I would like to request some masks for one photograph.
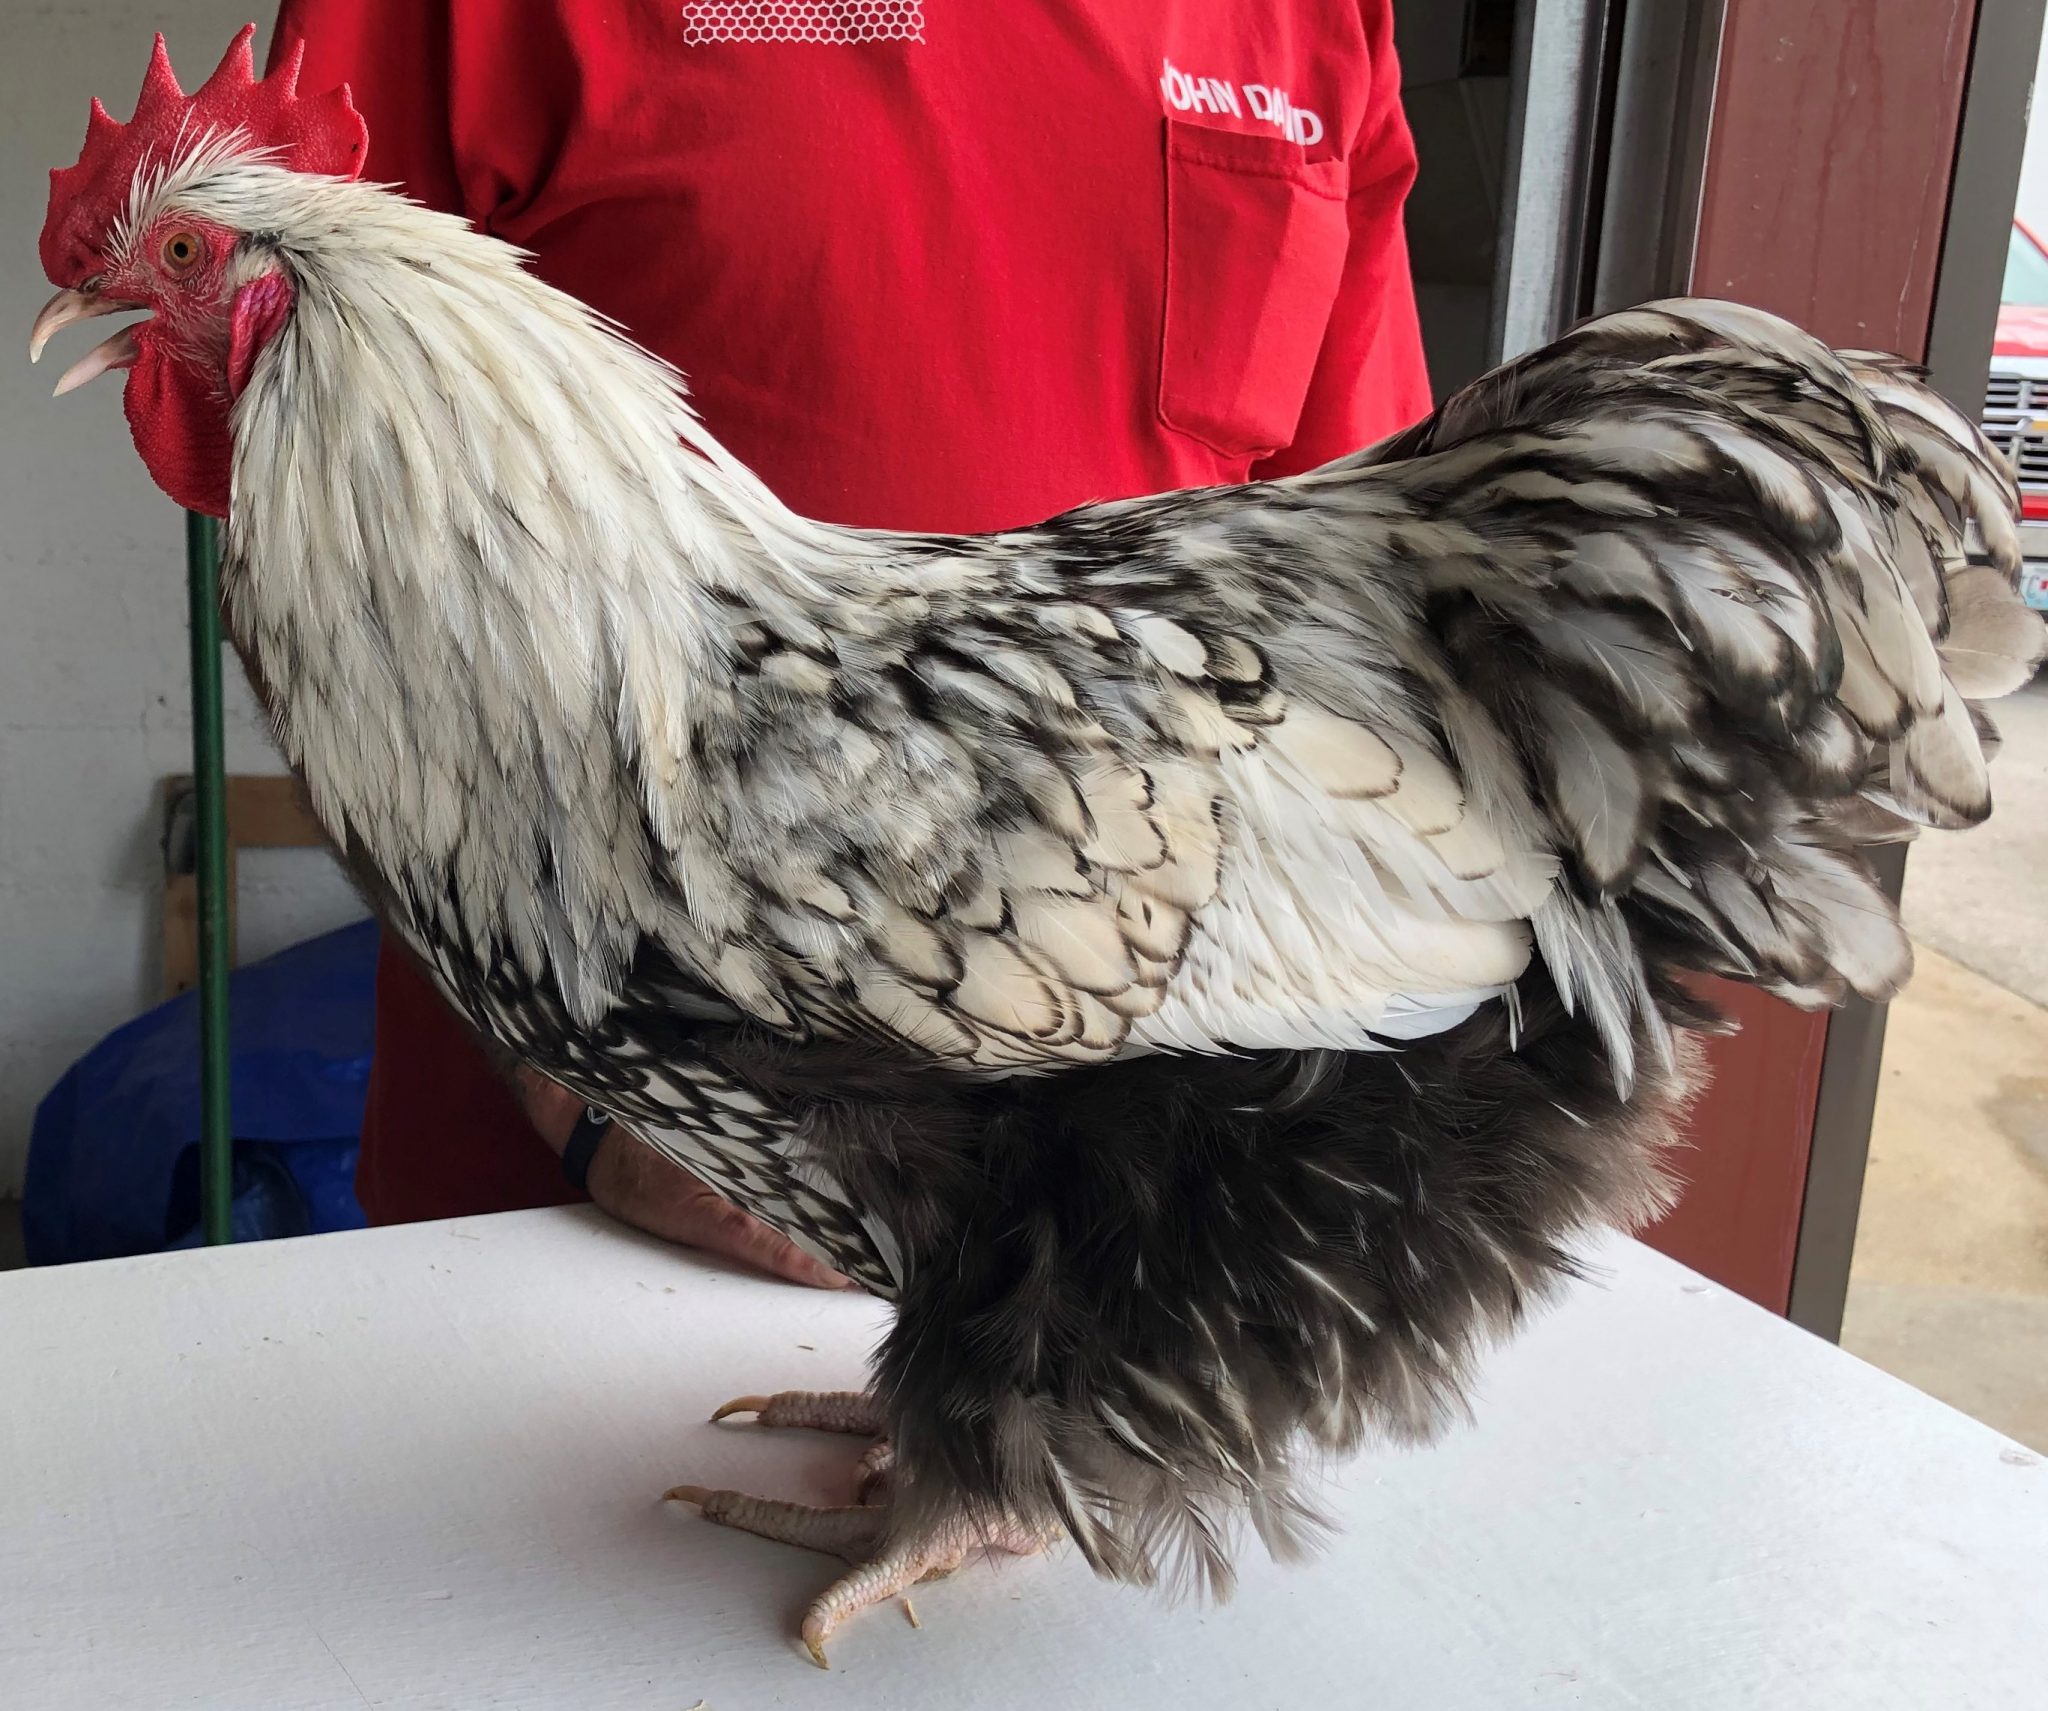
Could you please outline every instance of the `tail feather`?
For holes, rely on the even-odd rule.
[[[1802,1004],[1891,995],[1911,967],[1905,935],[1858,853],[1863,846],[1980,822],[1991,809],[1984,718],[1972,702],[2016,689],[2034,673],[2048,632],[2018,598],[2017,492],[2010,470],[1971,421],[1932,391],[1912,364],[1867,353],[1837,354],[1784,321],[1734,304],[1682,300],[1604,317],[1471,388],[1373,458],[1414,460],[1402,475],[1436,514],[1501,545],[1486,578],[1453,566],[1432,584],[1431,620],[1457,673],[1514,741],[1575,881],[1574,909],[1627,920],[1624,950],[1769,986]],[[1565,995],[1639,1014],[1644,970],[1597,934],[1538,923],[1539,943]]]
[[[2030,679],[2038,663],[2042,638],[2048,631],[2039,614],[2012,596],[2010,579],[1991,563],[1969,563],[1949,572],[1944,581],[1949,626],[1938,642],[1943,667],[1956,691],[1970,701],[1994,700],[2017,691]]]

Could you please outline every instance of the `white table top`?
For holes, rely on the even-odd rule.
[[[840,1501],[853,1441],[706,1424],[712,1405],[744,1390],[856,1384],[881,1308],[725,1272],[576,1211],[532,1213],[0,1277],[0,1701],[13,1711],[268,1711],[360,1707],[671,1711],[859,1707],[1461,1711],[1520,1706],[1955,1710],[2048,1705],[2048,1468],[2009,1441],[1629,1243],[1595,1250],[1604,1273],[1490,1361],[1474,1428],[1429,1451],[1386,1451],[1354,1463],[1333,1499],[1346,1531],[1308,1568],[1276,1569],[1252,1553],[1238,1598],[1219,1611],[1096,1583],[1073,1556],[976,1568],[920,1592],[921,1631],[881,1608],[845,1629],[821,1678],[791,1640],[793,1616],[833,1572],[832,1562],[714,1527],[657,1496],[681,1479]]]

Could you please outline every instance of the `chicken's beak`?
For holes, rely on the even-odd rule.
[[[68,289],[59,291],[38,313],[30,333],[29,352],[31,363],[38,361],[50,338],[62,328],[79,321],[136,307],[93,294]],[[132,367],[140,355],[132,328],[124,328],[99,344],[64,372],[52,394],[60,397],[105,372]]]

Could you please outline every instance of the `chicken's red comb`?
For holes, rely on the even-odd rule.
[[[77,165],[51,172],[51,201],[40,241],[41,259],[53,284],[75,287],[99,266],[97,253],[109,223],[125,205],[132,179],[146,158],[166,159],[180,140],[238,131],[279,165],[294,171],[354,178],[362,171],[368,130],[345,85],[319,96],[301,98],[296,87],[305,44],[296,42],[268,78],[253,76],[253,23],[241,29],[211,77],[192,96],[184,95],[172,70],[164,39],[159,33],[133,118],[125,125],[113,119],[97,98],[92,103],[85,143]]]

